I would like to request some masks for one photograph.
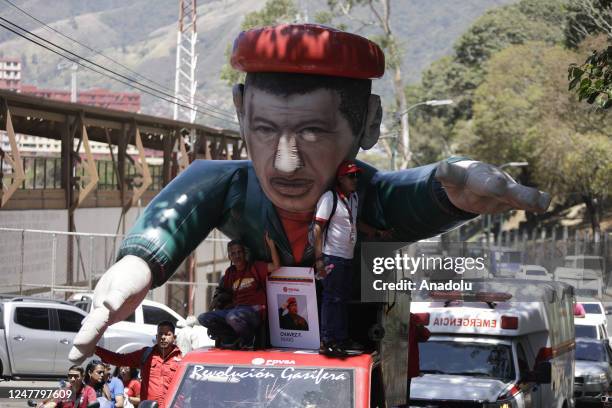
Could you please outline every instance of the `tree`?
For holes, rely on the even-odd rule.
[[[574,90],[578,96],[579,100],[584,100],[590,104],[594,104],[603,109],[609,109],[612,105],[612,45],[592,51],[590,56],[581,64],[573,63],[569,65],[568,73],[569,90]],[[612,39],[612,0],[575,0],[572,4],[566,31],[566,43],[571,46],[577,46],[583,40],[592,34],[602,33],[608,38],[608,45]]]
[[[283,23],[289,23],[295,21],[298,11],[293,0],[267,0],[262,10],[253,12],[246,14],[241,24],[241,30],[248,30],[253,28],[278,24]],[[245,74],[233,69],[229,63],[231,55],[231,45],[228,45],[225,52],[225,56],[228,62],[223,65],[220,76],[230,87],[237,83],[244,81]]]
[[[588,218],[594,233],[598,233],[602,205],[610,196],[609,186],[612,181],[612,165],[609,159],[612,155],[612,120],[582,105],[565,91],[564,67],[577,56],[576,52],[538,42],[533,42],[509,47],[493,56],[488,63],[488,71],[482,83],[474,93],[473,119],[470,127],[463,129],[464,142],[463,149],[475,158],[499,164],[512,161],[527,161],[531,170],[532,182],[554,195],[557,204],[573,203],[582,201],[586,206]]]
[[[563,29],[565,21],[564,6],[562,0],[523,0],[518,3],[490,10],[478,19],[456,42],[454,55],[441,58],[424,71],[419,86],[407,88],[406,92],[410,103],[433,99],[453,99],[453,105],[432,109],[420,109],[412,114],[411,126],[412,134],[425,140],[437,138],[439,133],[430,133],[436,128],[435,132],[441,132],[444,143],[439,144],[437,156],[443,156],[447,152],[454,153],[460,146],[460,141],[465,147],[465,139],[471,138],[474,92],[480,86],[490,69],[489,60],[507,47],[532,41],[539,41],[545,44],[558,44],[564,41]],[[436,146],[427,143],[430,157],[436,156],[431,149]],[[436,121],[435,127],[430,123]]]

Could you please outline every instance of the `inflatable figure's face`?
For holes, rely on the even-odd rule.
[[[264,192],[274,205],[288,211],[297,212],[311,211],[315,208],[317,201],[333,180],[338,165],[358,148],[358,138],[354,136],[348,121],[339,111],[340,97],[336,91],[320,88],[307,93],[293,94],[286,96],[273,94],[254,87],[247,87],[244,97],[244,115],[241,124],[249,153],[256,173]]]

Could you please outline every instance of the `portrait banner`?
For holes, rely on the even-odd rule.
[[[318,349],[320,345],[316,290],[315,285],[314,272],[312,268],[294,267],[283,267],[269,275],[267,283],[268,315],[271,340],[272,346],[279,347],[310,349]]]

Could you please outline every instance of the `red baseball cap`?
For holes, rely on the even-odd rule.
[[[338,168],[336,177],[339,178],[345,175],[353,173],[361,173],[363,170],[358,167],[354,161],[352,161],[346,160],[341,163]]]
[[[363,79],[379,78],[384,74],[385,62],[384,54],[380,47],[366,38],[329,27],[315,24],[283,24],[279,25],[257,28],[241,32],[234,42],[230,61],[233,68],[243,72],[273,72],[313,74]]]

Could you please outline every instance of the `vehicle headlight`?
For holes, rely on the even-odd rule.
[[[587,376],[586,380],[588,380],[585,382],[594,383],[604,383],[608,382],[607,374],[605,373],[599,373],[601,374]]]
[[[495,402],[485,403],[484,407],[487,408],[515,408],[516,406],[515,402],[511,401],[498,401],[500,402]]]

